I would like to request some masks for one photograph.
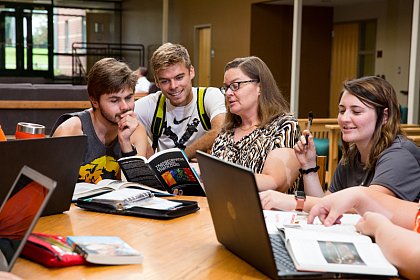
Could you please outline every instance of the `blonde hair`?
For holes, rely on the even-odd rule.
[[[169,43],[165,43],[158,48],[153,54],[151,58],[151,63],[155,78],[157,81],[156,76],[157,72],[163,69],[165,69],[173,65],[182,62],[189,70],[191,66],[191,62],[189,54],[186,48],[181,45],[177,44]]]

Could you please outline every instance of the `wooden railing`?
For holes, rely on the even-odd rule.
[[[84,109],[92,107],[90,101],[44,101],[46,100],[41,101],[37,100],[38,101],[30,100],[0,100],[0,109]]]
[[[90,108],[91,104],[89,100],[84,101],[80,100],[81,101],[76,101],[46,100],[0,100],[0,109],[83,109]],[[135,98],[136,100],[149,94],[135,94]]]

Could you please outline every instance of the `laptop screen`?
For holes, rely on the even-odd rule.
[[[37,221],[50,196],[56,185],[56,182],[28,167],[24,166],[19,173],[13,185],[1,206],[0,211],[0,271],[9,271],[11,270],[25,243]]]

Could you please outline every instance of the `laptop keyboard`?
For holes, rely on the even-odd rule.
[[[285,272],[295,272],[298,270],[296,270],[292,260],[286,248],[283,240],[279,234],[271,234],[269,235],[272,247],[275,260],[278,271]]]

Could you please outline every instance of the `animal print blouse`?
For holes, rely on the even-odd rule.
[[[222,131],[216,138],[212,147],[211,154],[224,160],[244,166],[253,170],[254,173],[261,173],[263,169],[265,161],[270,151],[276,148],[283,147],[293,148],[293,147],[298,141],[301,133],[298,125],[298,121],[292,115],[284,115],[279,116],[263,127],[258,127],[253,131],[236,142],[234,142],[234,131]],[[297,187],[295,186],[288,192],[292,192]]]

